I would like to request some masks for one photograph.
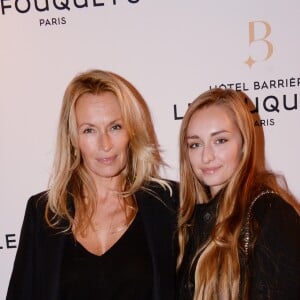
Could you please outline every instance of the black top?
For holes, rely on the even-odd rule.
[[[184,300],[192,300],[194,292],[194,274],[196,265],[191,266],[191,263],[194,257],[196,252],[200,247],[208,238],[215,224],[217,207],[219,200],[219,196],[217,196],[208,203],[196,204],[193,219],[191,223],[190,232],[190,238],[185,248],[185,254],[180,268],[178,273],[177,280],[178,290],[177,295],[177,299]]]
[[[292,207],[278,195],[274,194],[265,194],[258,199],[253,207],[253,217],[252,222],[258,225],[255,234],[255,243],[249,254],[249,262],[247,266],[243,266],[243,261],[240,261],[242,270],[248,269],[249,275],[249,299],[254,300],[280,300],[284,299],[295,300],[300,300],[300,218]],[[194,271],[195,266],[190,267],[191,263],[196,251],[207,239],[215,225],[217,208],[220,198],[217,194],[217,197],[206,204],[198,204],[196,207],[190,233],[191,238],[186,246],[186,250],[181,267],[178,273],[177,284],[177,299],[184,300],[189,300],[193,299],[194,287]]]
[[[106,252],[100,256],[95,255],[86,250],[81,244],[75,241],[72,235],[69,235],[64,253],[61,278],[61,299],[66,300],[83,300],[81,299],[90,300],[96,299],[107,300],[117,299],[128,300],[145,300],[152,299],[152,264],[141,218],[138,212],[133,222],[127,230],[113,246]]]
[[[69,226],[67,221],[61,220],[57,228],[49,227],[45,220],[45,208],[48,201],[47,191],[31,196],[27,203],[17,251],[9,284],[6,299],[9,300],[59,300],[61,293],[61,271],[66,243],[69,237],[68,233],[61,231]],[[165,189],[159,184],[155,182],[149,182],[146,187],[137,191],[134,195],[137,202],[138,209],[142,222],[148,247],[152,265],[152,300],[174,300],[175,296],[175,257],[173,236],[176,226],[176,209],[178,206],[178,185],[174,182],[169,182],[173,189],[173,193],[171,195],[169,189]],[[69,204],[70,214],[74,215],[74,208],[72,211],[73,197],[69,193]],[[121,264],[119,264],[117,271],[119,271]],[[125,255],[122,260],[126,260]]]

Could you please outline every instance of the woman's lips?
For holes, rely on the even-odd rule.
[[[203,174],[205,174],[209,175],[213,174],[221,168],[219,167],[211,167],[209,168],[203,168],[201,169]]]
[[[111,157],[107,157],[99,158],[96,160],[103,164],[108,165],[114,162],[114,161],[116,157],[117,156],[109,156]]]

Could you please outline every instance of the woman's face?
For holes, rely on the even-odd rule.
[[[242,137],[239,129],[233,120],[232,116],[229,112],[227,108],[221,106],[213,105],[202,109],[195,112],[190,120],[187,130],[188,153],[190,162],[193,170],[197,178],[203,183],[208,186],[213,197],[227,183],[236,170],[241,160],[242,148]]]
[[[82,155],[83,163],[95,181],[104,180],[118,179],[120,174],[125,168],[127,163],[128,153],[129,136],[127,131],[124,126],[124,123],[118,101],[115,95],[110,92],[105,92],[99,95],[84,94],[77,100],[75,108],[79,147]]]

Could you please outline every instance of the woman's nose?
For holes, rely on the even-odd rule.
[[[99,141],[99,145],[101,149],[102,150],[107,152],[108,151],[112,148],[112,144],[111,139],[107,133],[102,133],[100,136]]]
[[[211,146],[210,145],[206,145],[203,147],[202,158],[202,159],[204,163],[208,163],[214,159],[214,152]]]

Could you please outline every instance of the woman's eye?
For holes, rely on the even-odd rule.
[[[228,140],[224,138],[220,138],[216,140],[216,144],[223,144],[227,142]]]
[[[199,143],[190,143],[192,144],[188,144],[188,146],[190,149],[194,149],[199,147],[202,145]]]
[[[112,130],[119,130],[123,127],[119,124],[116,124],[112,126]]]
[[[83,130],[83,133],[86,134],[93,133],[94,131],[95,130],[91,128],[87,128]]]

